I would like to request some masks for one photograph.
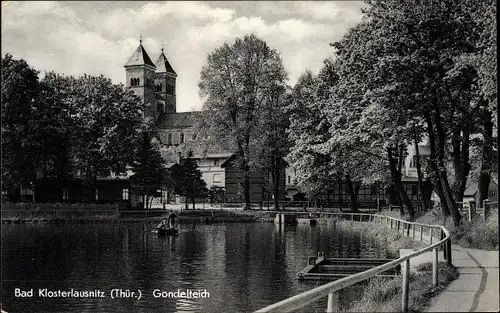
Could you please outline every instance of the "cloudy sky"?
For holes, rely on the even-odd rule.
[[[143,45],[154,63],[158,57],[163,42],[166,56],[179,76],[177,80],[177,111],[199,110],[202,104],[198,94],[199,74],[208,54],[226,41],[232,42],[237,37],[250,33],[254,33],[280,52],[289,75],[289,83],[293,84],[301,73],[308,69],[317,74],[324,59],[332,55],[332,49],[328,43],[339,40],[346,31],[360,21],[362,1],[289,1],[263,2],[243,1],[216,1],[212,2],[172,1],[167,2],[117,1],[28,2],[2,1],[2,37],[1,42],[2,54],[10,53],[17,58],[22,58],[39,71],[51,70],[69,75],[81,75],[85,73],[110,77],[114,83],[124,83],[125,77],[124,65],[136,48],[141,34],[143,38]]]

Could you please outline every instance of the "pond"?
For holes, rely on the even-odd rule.
[[[377,240],[329,225],[308,226],[302,225],[283,229],[271,223],[197,225],[194,229],[189,225],[181,225],[179,236],[160,238],[150,231],[156,226],[151,223],[121,223],[107,224],[39,225],[2,225],[2,308],[8,312],[204,312],[250,312],[318,286],[318,282],[301,282],[296,279],[296,274],[305,267],[308,257],[316,255],[318,251],[326,251],[329,257],[371,257],[384,258],[393,257]],[[322,312],[326,309],[326,300],[306,310]],[[175,291],[199,292],[197,297],[178,296]],[[347,290],[338,301],[352,301],[357,295],[349,295]],[[121,297],[110,298],[113,289],[122,289]],[[88,291],[86,297],[80,297],[75,292]],[[32,298],[24,292],[34,289]],[[134,297],[125,297],[135,291]],[[114,290],[115,297],[120,292]],[[136,298],[140,290],[141,298]]]

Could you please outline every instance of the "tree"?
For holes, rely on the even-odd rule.
[[[243,180],[243,191],[246,207],[250,208],[250,173],[259,167],[260,161],[258,155],[259,149],[255,149],[256,145],[261,145],[258,135],[259,119],[262,109],[277,86],[282,86],[287,77],[279,53],[275,50],[270,48],[265,42],[254,35],[247,35],[242,39],[237,37],[234,44],[225,43],[207,56],[207,65],[202,68],[199,86],[201,95],[204,99],[203,109],[205,116],[204,122],[201,126],[205,134],[213,139],[227,151],[234,151],[236,156],[236,163]]]
[[[188,207],[188,200],[190,200],[193,206],[193,211],[195,208],[195,202],[196,198],[203,198],[208,196],[208,191],[206,183],[202,178],[202,174],[198,167],[197,161],[193,157],[192,151],[188,151],[187,157],[182,160],[180,170],[175,173],[174,179],[176,182],[174,191],[181,196],[185,197],[186,201],[186,210]]]
[[[79,171],[81,176],[89,180],[94,180],[98,177],[108,176],[111,172],[124,173],[127,165],[132,164],[133,160],[133,151],[141,139],[140,134],[148,131],[147,129],[152,127],[153,120],[143,118],[143,108],[137,96],[130,90],[125,89],[123,85],[112,85],[111,80],[102,76],[96,77],[85,75],[76,79],[70,76],[70,86],[65,101],[71,112],[74,125],[74,136],[72,140],[72,153],[75,170]]]
[[[1,67],[2,74],[1,93],[2,113],[1,111],[2,133],[2,188],[12,190],[27,186],[36,179],[37,164],[39,157],[39,152],[36,146],[36,133],[33,128],[33,123],[36,123],[36,114],[34,106],[38,101],[39,90],[40,88],[37,71],[29,66],[24,60],[15,60],[12,55],[6,54],[2,61]]]
[[[152,145],[150,133],[144,132],[132,166],[132,170],[134,174],[130,177],[132,188],[132,190],[142,198],[143,208],[147,210],[150,206],[150,202],[155,197],[162,196],[157,190],[161,190],[167,184],[168,174],[164,160],[161,156],[159,151]]]

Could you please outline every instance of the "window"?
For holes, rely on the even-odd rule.
[[[172,135],[170,132],[167,136],[167,145],[172,145]]]
[[[167,85],[166,88],[167,93],[172,94],[174,94],[174,87],[170,85]]]
[[[213,182],[216,183],[221,183],[221,181],[220,174],[213,174]]]
[[[158,92],[162,92],[162,85],[160,84],[155,86],[155,91]]]
[[[196,134],[192,134],[192,139],[193,141],[196,140]]]
[[[138,78],[131,78],[130,81],[130,85],[133,86],[139,86],[140,84],[140,79]]]
[[[291,176],[288,176],[288,183],[290,186],[291,182]]]
[[[99,200],[99,191],[97,188],[95,191],[95,200]]]
[[[183,144],[184,142],[184,133],[180,133],[180,144]]]
[[[219,165],[219,161],[220,160],[216,159],[214,161],[214,166],[218,166]]]
[[[62,192],[62,199],[64,200],[68,200],[69,198],[69,194],[67,189],[63,189]]]
[[[129,200],[129,189],[125,188],[126,189],[122,189],[122,200]]]
[[[164,104],[162,103],[158,103],[157,106],[157,112],[162,113],[164,112]]]

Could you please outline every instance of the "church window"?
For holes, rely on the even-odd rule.
[[[172,145],[172,135],[170,132],[167,136],[167,145]]]
[[[184,143],[184,134],[182,133],[180,133],[180,144]]]
[[[130,81],[130,85],[132,86],[136,86],[140,85],[140,79],[138,78],[131,78]]]
[[[196,140],[196,134],[192,134],[192,139],[193,141]]]
[[[163,103],[157,103],[157,112],[162,113],[164,113],[164,107]]]
[[[156,93],[157,92],[161,92],[162,90],[162,85],[160,84],[161,85],[156,85],[155,88]]]

